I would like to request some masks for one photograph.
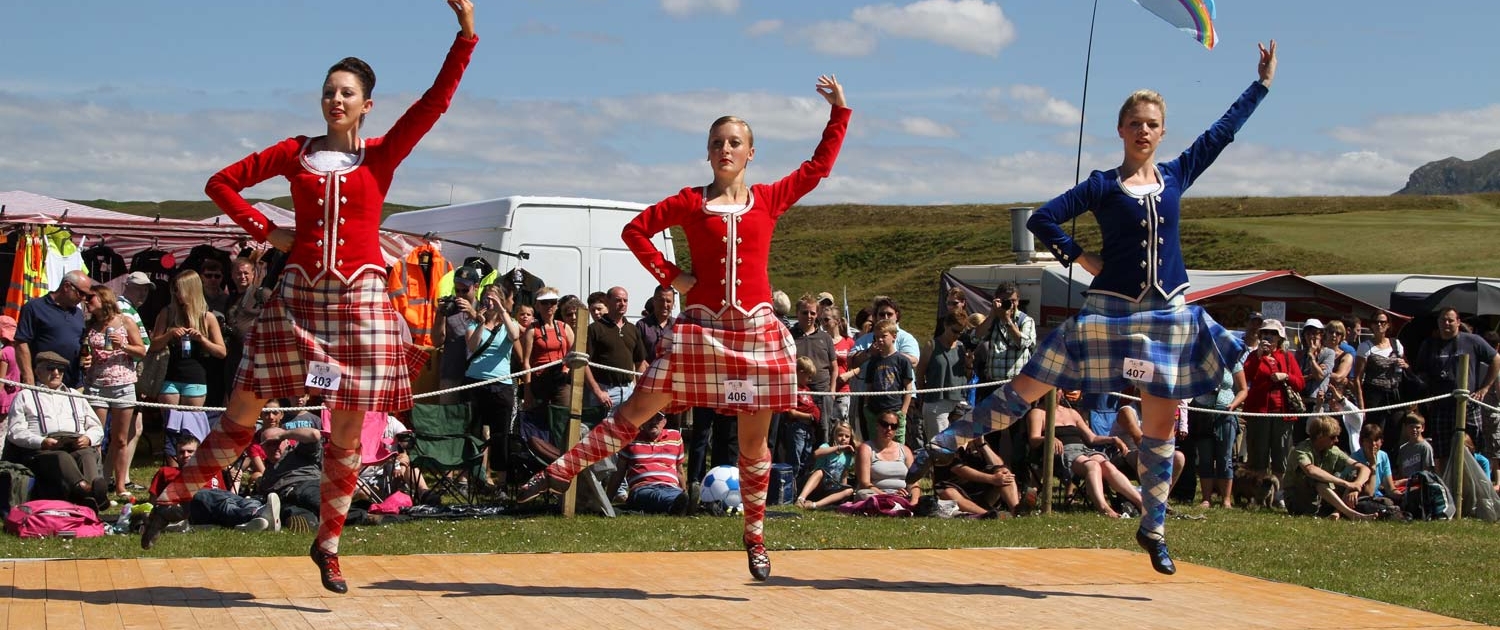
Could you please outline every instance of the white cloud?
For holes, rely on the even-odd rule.
[[[852,14],[852,21],[890,36],[927,41],[967,52],[994,57],[1015,39],[1015,27],[1005,17],[999,5],[981,0],[922,0],[900,7],[890,4],[867,6],[855,9]]]
[[[675,17],[681,17],[698,13],[706,13],[715,12],[725,14],[734,14],[738,9],[740,4],[739,0],[661,0],[660,4],[663,11]]]
[[[392,202],[427,205],[519,194],[573,195],[651,202],[706,177],[701,144],[711,120],[728,113],[751,120],[760,149],[751,174],[755,181],[769,181],[791,171],[807,156],[826,123],[827,104],[808,89],[806,97],[757,92],[695,92],[639,95],[584,101],[467,98],[462,94],[399,172],[389,198]],[[136,200],[203,199],[203,184],[215,170],[294,133],[319,133],[323,124],[301,99],[287,98],[285,107],[251,111],[185,107],[174,113],[79,99],[75,95],[35,98],[0,92],[0,189],[21,189],[58,198]],[[855,202],[882,203],[1004,202],[1045,200],[1069,187],[1074,180],[1074,128],[1047,128],[1029,145],[958,140],[963,123],[916,113],[885,118],[873,110],[861,111],[832,176],[807,198],[808,203]],[[1194,195],[1383,195],[1401,188],[1414,167],[1472,146],[1471,159],[1500,143],[1500,106],[1463,111],[1386,117],[1329,132],[1349,146],[1329,151],[1236,142],[1190,191]],[[370,116],[369,135],[382,134],[416,94],[390,94]],[[1114,138],[1088,138],[1084,170],[1109,167],[1119,159]],[[1032,88],[1010,86],[990,91],[1011,107],[1053,98]],[[285,195],[285,181],[274,180],[247,192],[248,197]]]
[[[1330,136],[1353,145],[1400,153],[1419,164],[1450,157],[1472,160],[1500,147],[1500,103],[1477,109],[1425,114],[1398,115],[1378,117],[1362,127],[1337,127],[1330,131]]]
[[[897,122],[901,130],[910,135],[937,138],[954,138],[958,136],[957,132],[950,126],[938,122],[926,117],[915,116],[903,118]]]
[[[780,31],[784,25],[781,20],[769,19],[756,21],[744,30],[747,36],[754,37],[759,37],[771,34]]]
[[[1045,87],[1018,84],[1007,87],[989,88],[985,93],[985,107],[993,118],[1000,120],[1018,119],[1030,123],[1060,126],[1076,126],[1081,115],[1078,108],[1065,100],[1052,96]]]
[[[833,56],[848,57],[859,57],[869,55],[875,51],[877,40],[874,32],[862,25],[845,21],[833,21],[813,24],[799,29],[793,39],[800,40],[817,52]]]

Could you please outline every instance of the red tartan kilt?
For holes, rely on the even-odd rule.
[[[795,345],[790,332],[767,306],[747,315],[731,308],[717,317],[700,306],[689,306],[676,320],[670,330],[659,340],[658,357],[638,383],[636,389],[673,395],[673,401],[667,412],[674,413],[692,407],[714,408],[725,414],[738,414],[764,410],[781,411],[796,407],[796,364]],[[753,383],[754,399],[748,404],[726,404],[724,383],[728,380],[749,380]]]
[[[411,374],[425,362],[427,356],[415,346],[402,340],[400,319],[388,300],[386,275],[369,270],[346,285],[330,274],[313,284],[298,270],[291,269],[283,277],[276,294],[267,302],[246,341],[245,354],[236,374],[236,388],[248,390],[260,398],[293,398],[309,391],[323,395],[325,405],[332,409],[395,412],[412,408]],[[343,378],[337,390],[310,390],[305,386],[307,365],[313,360],[331,363],[341,368]]]

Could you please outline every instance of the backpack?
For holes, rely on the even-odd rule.
[[[27,502],[34,483],[34,477],[30,469],[23,465],[14,462],[0,461],[0,514],[8,514],[11,508]]]
[[[1412,519],[1427,520],[1446,520],[1453,516],[1455,509],[1451,493],[1436,474],[1428,471],[1421,471],[1412,475],[1407,484],[1407,489],[1401,504],[1402,511]]]
[[[36,500],[11,508],[5,519],[5,531],[25,538],[39,538],[53,536],[68,538],[83,538],[104,536],[105,528],[95,511],[89,508],[58,500]]]

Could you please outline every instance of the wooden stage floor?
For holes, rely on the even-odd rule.
[[[1156,628],[1473,628],[1477,624],[1358,598],[1246,577],[1182,563],[1175,577],[1157,576],[1141,554],[1112,550],[965,549],[961,550],[773,551],[774,575],[766,584],[749,581],[742,552],[669,553],[352,556],[343,560],[353,590],[343,597],[322,591],[313,564],[304,557],[0,561],[0,628],[179,628],[191,630],[309,628],[328,630],[348,628],[653,628],[833,628],[859,630],[859,623],[881,628]]]

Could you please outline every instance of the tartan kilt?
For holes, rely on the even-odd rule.
[[[665,412],[674,413],[693,407],[712,408],[729,415],[765,410],[782,411],[796,407],[796,366],[795,344],[788,329],[767,306],[746,314],[731,308],[718,317],[700,306],[690,306],[678,316],[670,330],[663,334],[658,343],[658,356],[637,384],[637,390],[670,394],[674,400]],[[753,384],[754,398],[749,404],[725,404],[725,380],[749,380]]]
[[[329,409],[395,412],[412,408],[411,376],[428,360],[420,348],[402,340],[402,325],[387,296],[387,279],[383,273],[368,271],[360,274],[347,285],[330,274],[313,284],[298,270],[289,270],[282,278],[275,293],[262,310],[246,340],[245,354],[237,370],[235,388],[250,391],[259,398],[294,398],[306,392],[320,393]],[[312,361],[328,362],[341,368],[342,379],[338,390],[314,390],[305,386],[307,365]]]
[[[1200,306],[1186,304],[1181,294],[1169,301],[1154,295],[1138,303],[1108,295],[1090,294],[1079,314],[1051,332],[1024,367],[1021,373],[1065,390],[1080,389],[1088,393],[1121,392],[1129,383],[1154,396],[1171,399],[1192,398],[1218,389],[1223,369],[1240,356],[1244,344],[1211,318]],[[1126,358],[1148,361],[1155,369],[1150,382],[1126,380],[1122,365]]]

